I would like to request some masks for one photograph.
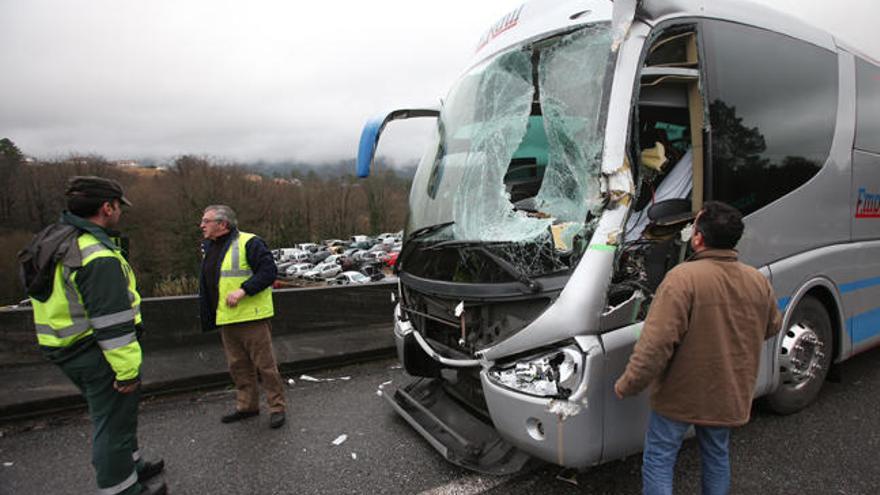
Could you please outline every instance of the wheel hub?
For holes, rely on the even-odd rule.
[[[824,344],[813,329],[809,327],[807,323],[801,322],[790,327],[783,337],[780,349],[780,370],[783,384],[799,388],[815,378],[822,368],[822,359],[825,355],[823,351]]]

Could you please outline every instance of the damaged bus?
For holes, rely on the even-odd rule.
[[[765,344],[756,391],[777,413],[797,412],[815,399],[831,365],[880,343],[880,70],[873,60],[826,33],[772,10],[732,0],[532,0],[502,18],[481,38],[474,59],[439,106],[398,109],[366,123],[361,137],[357,173],[367,176],[382,131],[390,121],[420,117],[436,118],[436,129],[413,179],[402,251],[399,258],[393,338],[410,383],[382,390],[393,408],[451,462],[485,473],[513,473],[531,456],[567,467],[585,467],[640,452],[649,409],[647,393],[625,401],[614,398],[613,385],[624,369],[657,286],[669,269],[686,259],[691,220],[705,200],[724,200],[745,214],[746,232],[738,247],[742,260],[755,266],[771,280],[784,313],[784,329]]]

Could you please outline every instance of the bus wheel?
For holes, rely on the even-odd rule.
[[[816,297],[806,296],[798,304],[782,337],[778,357],[780,380],[777,390],[766,398],[766,402],[772,411],[781,414],[790,414],[801,410],[816,399],[830,367],[833,353],[832,330],[830,318],[823,304]]]

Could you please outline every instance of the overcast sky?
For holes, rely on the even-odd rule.
[[[354,158],[361,127],[366,119],[385,109],[436,103],[467,64],[480,36],[495,20],[522,3],[518,0],[445,0],[441,2],[398,0],[336,2],[273,0],[0,0],[0,137],[9,137],[27,154],[49,159],[76,153],[95,153],[111,159],[150,157],[164,159],[183,154],[203,154],[232,161],[281,160],[318,161]],[[880,0],[759,0],[825,28],[880,60],[880,40],[874,24],[880,17]],[[419,156],[430,124],[393,123],[382,140],[379,151],[401,161]]]

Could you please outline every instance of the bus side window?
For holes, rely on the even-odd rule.
[[[838,80],[837,55],[831,51],[779,34],[730,22],[706,20],[702,32],[705,48],[709,112],[711,124],[711,197],[739,208],[745,216],[797,189],[819,171],[829,155],[837,111]]]

